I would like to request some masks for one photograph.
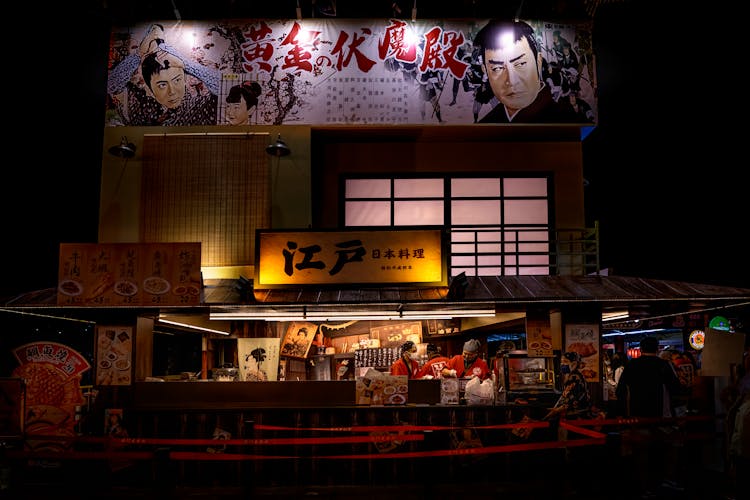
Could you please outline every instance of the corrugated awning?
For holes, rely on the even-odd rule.
[[[488,277],[467,277],[463,298],[448,297],[448,287],[394,287],[282,288],[263,290],[254,290],[244,299],[235,279],[209,279],[204,282],[202,307],[221,310],[221,306],[275,307],[290,306],[300,307],[315,306],[368,309],[375,311],[386,305],[400,306],[413,311],[444,307],[447,302],[454,308],[471,308],[480,303],[484,306],[494,304],[498,311],[515,309],[519,310],[530,305],[574,304],[598,304],[603,308],[643,306],[651,312],[678,309],[685,312],[705,308],[750,306],[750,289],[713,285],[618,276],[510,276]],[[56,289],[45,289],[21,295],[5,302],[4,307],[13,309],[50,308],[66,309],[56,305]]]

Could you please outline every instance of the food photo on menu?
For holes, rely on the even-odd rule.
[[[599,379],[599,352],[598,348],[599,338],[599,333],[597,325],[567,325],[566,330],[566,337],[565,352],[575,352],[580,355],[581,359],[579,369],[586,380],[593,383]]]
[[[130,385],[132,378],[131,371],[132,359],[132,329],[128,327],[99,326],[97,330],[96,385]]]

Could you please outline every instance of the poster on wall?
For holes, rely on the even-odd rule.
[[[595,324],[571,324],[566,326],[565,331],[565,341],[564,352],[575,352],[579,354],[581,358],[581,365],[579,369],[587,382],[600,382],[599,368],[600,364],[599,353],[599,326]]]
[[[277,381],[279,373],[279,344],[280,342],[278,338],[240,338],[237,341],[240,381]]]
[[[201,302],[201,243],[191,242],[171,242],[165,243],[60,243],[58,270],[57,305],[64,306],[107,307],[149,305],[197,306]]]
[[[12,351],[19,364],[12,372],[12,377],[24,379],[26,384],[26,394],[24,424],[27,437],[38,435],[40,439],[26,439],[26,446],[35,451],[48,450],[62,451],[70,447],[73,442],[63,438],[75,436],[76,415],[76,407],[83,405],[85,400],[80,385],[82,375],[92,367],[82,354],[67,345],[50,341],[40,341],[19,346]]]
[[[399,321],[385,325],[370,328],[370,339],[378,339],[381,347],[398,347],[407,341],[411,341],[417,344],[422,342],[422,321],[406,322]]]
[[[291,322],[288,327],[281,343],[281,355],[298,358],[306,358],[316,334],[318,327],[316,324],[308,322]]]
[[[124,412],[122,408],[106,408],[104,414],[104,431],[106,435],[118,438],[125,438],[129,436],[124,421]]]
[[[590,23],[562,24],[540,20],[484,19],[449,20],[329,19],[249,19],[160,23],[156,20],[112,29],[108,64],[106,126],[285,125],[377,124],[382,125],[503,123],[595,123],[597,114],[596,81]],[[526,55],[525,73],[509,95],[504,85],[485,64],[485,49],[494,51],[493,58],[502,62],[505,55]],[[153,83],[166,66],[177,74],[179,85],[169,93]],[[495,49],[490,43],[509,28],[515,31],[514,45]],[[523,94],[536,96],[530,102],[517,96]]]
[[[132,327],[124,326],[98,325],[96,331],[96,370],[95,385],[130,385],[132,381],[132,366],[133,332]]]

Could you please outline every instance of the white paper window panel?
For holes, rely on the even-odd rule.
[[[468,276],[499,276],[503,274],[503,269],[500,267],[484,267],[480,268],[472,267],[460,267],[453,265],[451,267],[451,275],[455,276],[463,272]],[[504,274],[508,274],[507,272]]]
[[[390,179],[347,179],[345,186],[345,198],[391,198],[391,183]]]
[[[452,276],[456,276],[462,272],[463,272],[468,276],[476,276],[476,269],[473,267],[467,267],[463,268],[452,265],[451,268],[451,274]]]
[[[462,243],[485,242],[500,243],[502,233],[498,231],[479,230],[473,231],[467,231],[462,228],[458,230],[454,228],[451,233],[451,241],[454,243]]]
[[[483,267],[478,269],[478,274],[482,276],[497,276],[502,275],[503,271],[501,267]]]
[[[547,196],[547,178],[503,178],[504,196],[507,197],[512,197]]]
[[[539,253],[545,253],[549,252],[549,244],[545,242],[540,242],[538,243],[508,243],[503,245],[503,251],[508,254],[523,253],[528,253],[532,252]]]
[[[394,203],[394,222],[395,226],[412,225],[422,226],[425,225],[444,225],[444,206],[442,200],[425,200],[423,201],[398,201]]]
[[[444,182],[441,177],[436,179],[394,179],[394,198],[424,198],[435,197],[444,198]]]
[[[476,247],[478,253],[497,253],[501,252],[501,245],[496,243],[479,243]]]
[[[517,257],[515,254],[511,255],[506,254],[504,258],[504,265],[507,266],[515,266],[517,263]]]
[[[463,254],[482,255],[490,255],[494,258],[497,258],[499,263],[500,254],[497,247],[482,249],[484,248],[480,248],[474,253],[474,247],[464,245],[459,247],[453,246],[452,245],[451,250],[452,254],[457,255]],[[465,265],[467,263],[461,263]]]
[[[457,255],[459,256],[454,255],[451,259],[451,263],[452,267],[459,266],[476,266],[476,257],[472,255]]]
[[[475,233],[471,231],[460,231],[451,231],[451,242],[471,242],[475,241]]]
[[[345,202],[345,226],[388,226],[391,224],[390,215],[390,202],[384,201],[372,201],[368,202]]]
[[[479,254],[477,259],[479,266],[490,266],[492,265],[497,266],[501,266],[501,255],[483,255]]]
[[[471,198],[482,197],[500,197],[500,179],[496,178],[460,178],[458,179],[451,179],[451,197],[456,198],[460,198],[467,197]]]
[[[481,242],[482,241],[488,241],[497,242],[501,240],[501,232],[497,231],[487,231],[485,232],[481,232],[477,233],[477,240]]]
[[[474,224],[501,224],[500,215],[500,200],[468,200],[464,201],[456,200],[451,200],[451,225]]]
[[[505,224],[548,224],[548,205],[547,200],[504,200]]]
[[[481,253],[497,253],[501,252],[501,245],[495,242],[491,243],[482,243],[463,242],[459,243],[451,243],[451,251],[454,253],[472,253],[476,252]]]
[[[551,270],[547,267],[524,267],[520,268],[512,267],[504,267],[504,275],[508,276],[525,275],[549,275]]]
[[[527,228],[517,228],[513,230],[505,230],[504,237],[505,242],[543,241],[547,243],[549,236],[546,230],[531,231]]]
[[[451,253],[475,253],[475,245],[472,243],[458,243],[460,244],[453,243],[451,246]]]

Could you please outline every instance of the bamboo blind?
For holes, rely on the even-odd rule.
[[[270,228],[270,188],[268,158],[264,150],[268,140],[267,134],[166,134],[145,136],[141,193],[140,238],[141,242],[201,242],[201,266],[220,266],[253,265],[255,253],[255,230]]]

